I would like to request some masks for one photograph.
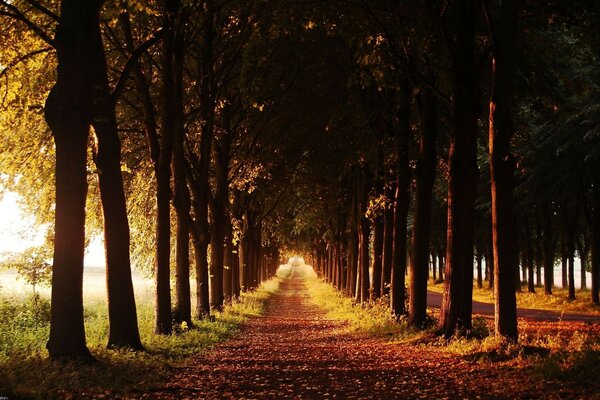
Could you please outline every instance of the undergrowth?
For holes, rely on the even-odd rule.
[[[44,299],[38,299],[38,308],[34,309],[30,302],[17,298],[0,297],[0,317],[2,321],[0,328],[0,397],[37,399],[58,398],[70,393],[82,398],[104,396],[110,398],[116,395],[149,389],[165,381],[173,367],[182,362],[188,357],[232,336],[248,318],[262,314],[267,301],[278,288],[279,280],[275,278],[265,283],[254,292],[242,294],[238,300],[226,306],[223,312],[214,314],[214,320],[193,320],[194,327],[178,326],[175,333],[167,336],[153,334],[154,322],[152,298],[148,296],[138,301],[138,318],[141,338],[146,351],[110,350],[106,348],[108,329],[106,302],[99,298],[87,301],[85,305],[85,324],[88,347],[99,362],[88,364],[76,362],[50,361],[44,346],[49,332],[49,301]]]

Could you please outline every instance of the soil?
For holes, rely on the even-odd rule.
[[[597,387],[569,388],[559,381],[544,382],[526,371],[509,363],[480,362],[472,358],[462,357],[431,346],[393,343],[385,338],[360,335],[349,333],[345,323],[329,319],[322,310],[311,302],[303,282],[297,278],[281,282],[281,289],[271,300],[263,316],[250,320],[239,335],[193,358],[175,370],[171,380],[163,386],[146,393],[137,393],[134,397],[145,399],[411,399],[530,399],[535,398],[564,399],[571,398],[600,399]]]

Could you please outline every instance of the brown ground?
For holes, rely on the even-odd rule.
[[[169,383],[148,393],[138,393],[136,397],[146,399],[321,399],[329,398],[350,399],[440,399],[545,398],[564,399],[571,398],[600,399],[600,395],[589,386],[578,392],[563,387],[557,382],[544,382],[508,364],[496,363],[478,363],[434,348],[403,344],[392,344],[384,339],[348,334],[342,322],[327,319],[323,311],[311,303],[302,281],[296,279],[281,282],[281,289],[270,302],[263,317],[252,319],[238,336],[194,358],[184,366],[177,369]]]

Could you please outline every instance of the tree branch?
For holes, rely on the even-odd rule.
[[[122,93],[126,82],[135,64],[138,60],[140,56],[161,39],[163,32],[162,28],[153,34],[150,38],[143,43],[138,46],[132,53],[127,61],[123,70],[111,95],[113,102],[116,102],[119,97]]]
[[[41,39],[54,48],[55,48],[55,42],[42,28],[37,25],[32,21],[22,12],[16,7],[10,3],[6,0],[0,0],[0,6],[5,7],[8,11],[4,12],[0,12],[0,15],[4,15],[15,19],[20,21],[26,25],[30,29]]]

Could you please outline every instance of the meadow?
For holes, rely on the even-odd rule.
[[[247,319],[261,314],[268,299],[278,289],[278,280],[274,279],[266,282],[254,292],[242,294],[238,300],[226,306],[223,312],[214,314],[214,319],[194,320],[193,327],[177,326],[173,335],[154,335],[154,282],[137,273],[133,275],[140,333],[145,352],[106,349],[108,333],[105,275],[102,269],[87,269],[84,278],[84,310],[86,334],[88,347],[99,362],[88,364],[77,362],[53,362],[49,360],[45,345],[48,336],[50,311],[49,290],[42,288],[37,298],[32,296],[32,287],[16,279],[16,274],[8,272],[0,274],[0,385],[0,397],[37,399],[60,398],[68,394],[83,397],[107,397],[148,390],[165,381],[175,366],[192,356],[235,334]]]

